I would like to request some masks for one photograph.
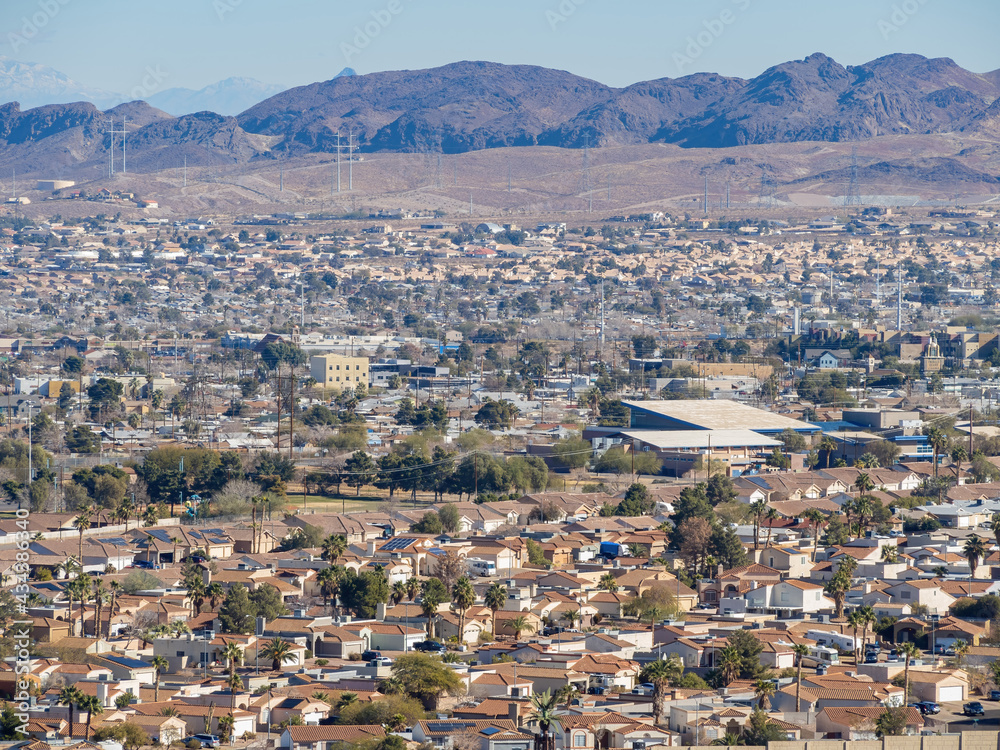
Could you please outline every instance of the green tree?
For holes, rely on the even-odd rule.
[[[989,552],[988,546],[982,538],[974,534],[966,540],[963,548],[962,553],[970,565],[971,578],[975,578],[977,569],[981,560],[985,559]]]
[[[383,570],[365,571],[354,577],[347,577],[341,584],[341,599],[345,606],[355,611],[358,617],[366,619],[374,618],[378,604],[383,604],[389,602],[390,590],[389,585]]]
[[[411,653],[397,657],[391,667],[393,676],[400,681],[406,693],[420,700],[428,710],[435,710],[441,696],[446,693],[458,694],[464,684],[455,671],[441,661],[425,654]]]
[[[648,488],[643,483],[633,483],[627,490],[624,498],[618,506],[615,513],[620,516],[643,516],[651,514],[655,509],[655,501],[650,494]]]
[[[263,584],[249,594],[249,600],[254,610],[254,617],[263,617],[269,622],[288,613],[279,592],[273,585]]]
[[[223,633],[227,633],[247,635],[254,632],[256,610],[250,599],[248,589],[242,584],[237,583],[230,588],[219,611],[219,618]]]
[[[905,733],[909,720],[908,716],[910,708],[905,706],[892,706],[886,707],[876,720],[875,728],[876,732],[876,736],[880,739],[887,736],[901,736]]]
[[[593,451],[590,443],[577,435],[560,440],[552,445],[550,461],[555,468],[576,469],[581,468],[587,464]]]
[[[496,430],[510,429],[513,425],[519,411],[514,405],[507,401],[495,401],[487,398],[477,412],[474,419],[476,423],[481,425],[487,429]]]
[[[356,451],[347,461],[344,466],[345,482],[348,486],[356,488],[356,493],[359,497],[361,487],[372,484],[375,480],[378,468],[371,456],[363,451]]]
[[[443,530],[443,525],[439,513],[432,510],[429,510],[422,515],[421,520],[411,526],[413,532],[424,534],[440,535]]]
[[[452,534],[459,530],[460,522],[460,515],[455,505],[451,504],[445,504],[439,508],[437,514],[440,520],[441,526],[443,531]]]

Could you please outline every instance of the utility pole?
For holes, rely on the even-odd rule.
[[[289,461],[293,461],[294,425],[294,400],[295,378],[293,370],[289,377],[289,407],[290,421],[288,447],[288,453]]]

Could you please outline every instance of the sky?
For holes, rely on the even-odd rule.
[[[144,87],[149,94],[171,87],[198,88],[235,75],[290,87],[330,79],[346,66],[363,73],[385,70],[426,68],[468,59],[558,68],[614,86],[705,71],[751,78],[773,65],[821,51],[844,65],[859,64],[896,51],[948,58],[977,73],[1000,69],[1000,47],[993,38],[1000,25],[1000,3],[995,0],[503,0],[165,0],[3,0],[0,4],[0,56],[51,66],[90,88],[123,93]]]

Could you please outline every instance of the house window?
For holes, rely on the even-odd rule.
[[[585,733],[576,733],[574,736],[574,747],[587,747],[586,737]]]
[[[806,564],[807,560],[808,559],[804,556],[800,558],[802,559],[801,560],[800,564]]]
[[[901,599],[908,600],[911,598],[911,592],[909,591],[904,590],[900,592],[900,595]]]

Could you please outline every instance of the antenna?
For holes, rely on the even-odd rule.
[[[601,287],[600,314],[601,319],[600,322],[600,354],[599,358],[603,361],[603,351],[605,343],[605,294],[604,283],[602,280]]]
[[[509,163],[508,164],[508,174],[507,187],[508,193],[511,193],[511,167]]]
[[[280,167],[279,176],[279,192],[283,192],[283,167],[284,166]]]
[[[109,179],[114,176],[114,136],[115,134],[113,118],[107,118],[105,121],[110,136],[109,157]]]
[[[338,129],[337,136],[337,193],[341,193],[341,134]]]
[[[902,331],[902,274],[901,263],[897,265],[897,330]]]
[[[704,212],[707,217],[709,210],[709,183],[707,175],[704,184]]]
[[[589,133],[584,133],[583,177],[583,188],[589,199],[588,211],[592,213],[593,209],[593,198],[591,190],[590,177]]]
[[[349,143],[348,147],[349,165],[349,191],[353,191],[353,127],[349,132]]]
[[[880,303],[881,298],[880,293],[880,282],[881,278],[880,267],[880,260],[877,260],[876,283],[876,305],[875,309],[877,314],[880,309],[881,304]]]
[[[726,187],[726,206],[727,212],[731,208],[730,200],[730,184],[727,180]]]
[[[183,185],[186,189],[187,185],[187,158],[185,154],[184,160],[183,181]]]
[[[123,129],[120,131],[123,137],[123,147],[122,170],[123,175],[127,173],[127,161],[126,163],[127,155],[127,125],[129,124],[129,120],[125,117],[123,117]]]

